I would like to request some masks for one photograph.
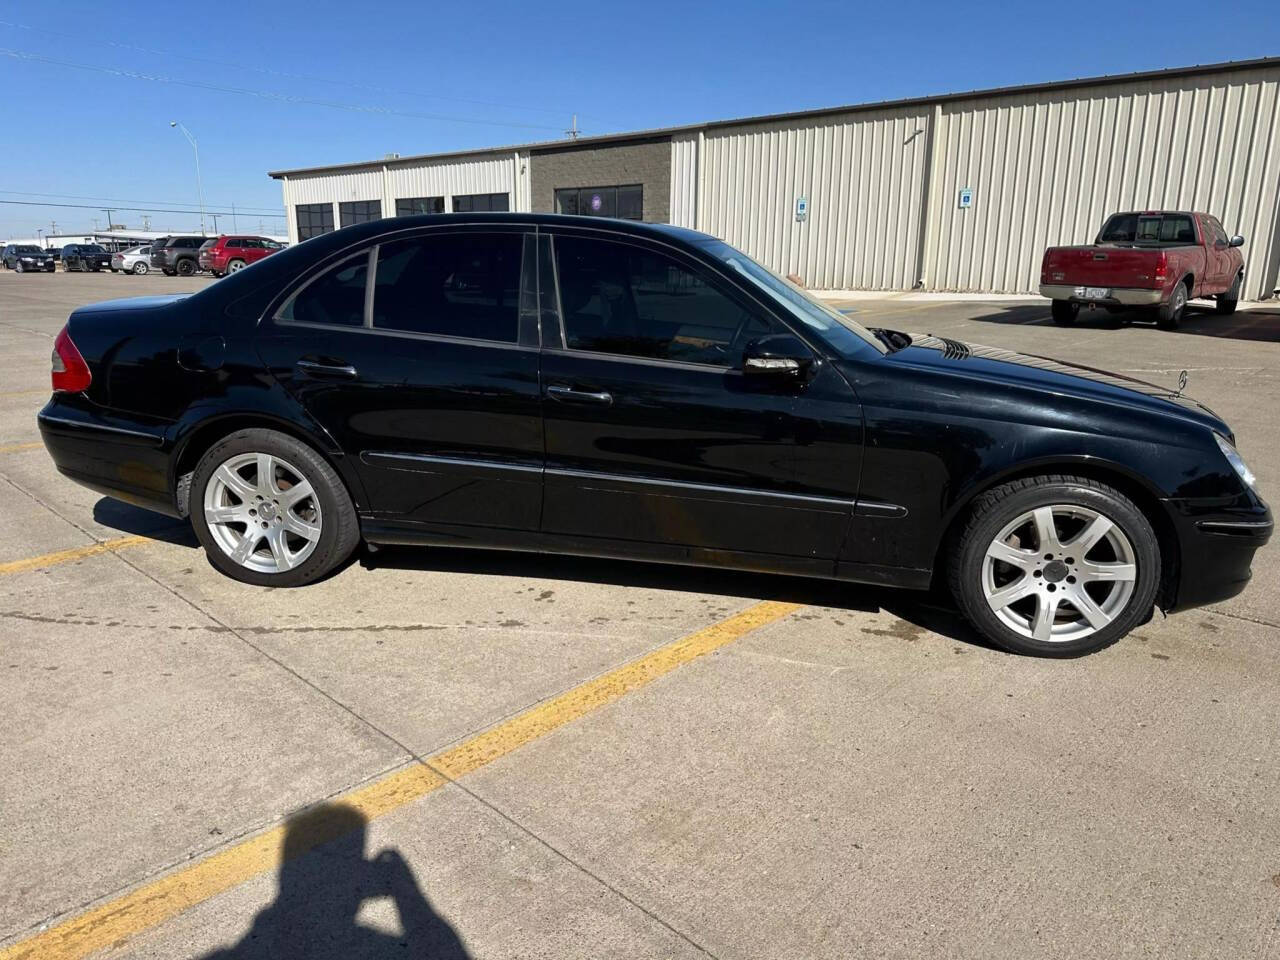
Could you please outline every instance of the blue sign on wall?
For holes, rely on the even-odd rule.
[[[796,202],[796,222],[802,222],[806,219],[807,213],[807,196],[799,196]]]
[[[962,188],[959,193],[958,204],[959,208],[969,208],[972,206],[973,192],[970,188]]]

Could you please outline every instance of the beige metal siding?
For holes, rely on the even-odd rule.
[[[671,169],[670,224],[697,229],[698,134],[681,134],[673,137],[671,144]]]
[[[909,289],[915,280],[930,107],[917,105],[903,110],[868,111],[803,120],[710,130],[705,133],[697,206],[697,228],[726,240],[782,274],[799,274],[811,288]],[[809,201],[806,221],[796,222],[796,201],[802,195]]]
[[[523,192],[517,189],[520,176],[514,152],[466,161],[444,161],[432,163],[416,163],[410,166],[397,167],[389,164],[387,172],[389,204],[384,205],[384,215],[395,215],[395,199],[440,196],[445,197],[446,211],[452,211],[452,196],[487,193],[508,193],[511,210],[520,210],[521,198],[527,203],[527,157],[524,163],[526,170],[524,176],[525,188]]]
[[[1228,232],[1245,234],[1246,295],[1253,299],[1269,292],[1276,282],[1277,191],[1280,187],[1280,67],[1254,71],[1119,84],[1079,89],[984,98],[943,104],[935,141],[937,180],[932,195],[924,270],[926,286],[934,290],[1032,292],[1038,288],[1040,259],[1046,246],[1091,242],[1106,214],[1120,210],[1174,208],[1206,211],[1219,216]],[[957,196],[965,186],[974,191],[972,208],[960,209]]]

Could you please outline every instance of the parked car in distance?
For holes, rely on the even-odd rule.
[[[37,246],[26,244],[7,244],[0,253],[0,260],[5,268],[21,273],[33,271],[55,272],[55,263],[48,253]]]
[[[1165,329],[1177,328],[1190,298],[1214,298],[1218,314],[1235,312],[1243,283],[1242,235],[1228,238],[1219,221],[1209,213],[1148,211],[1117,213],[1108,218],[1092,245],[1047,248],[1042,261],[1040,293],[1052,300],[1052,318],[1058,325],[1071,325],[1083,304],[1091,309],[1099,305],[1114,311],[1142,307],[1154,312],[1158,324]]]
[[[86,272],[98,272],[102,269],[110,266],[110,255],[105,248],[97,244],[70,244],[63,247],[61,253],[61,260],[65,272],[79,271]]]
[[[192,295],[112,301],[75,310],[55,342],[53,397],[38,416],[42,437],[60,472],[100,492],[191,521],[212,565],[243,582],[281,587],[312,583],[346,561],[360,542],[515,549],[706,565],[925,589],[940,576],[978,632],[1013,651],[1050,656],[1082,655],[1112,643],[1162,609],[1181,610],[1232,597],[1245,587],[1254,553],[1272,534],[1272,518],[1224,420],[1174,389],[1059,362],[927,335],[862,327],[713,237],[667,225],[540,214],[488,214],[479,218],[425,215],[355,225],[290,248]]]
[[[150,259],[151,245],[144,245],[113,253],[111,259],[111,269],[115,271],[139,275],[148,274],[150,267]]]
[[[236,236],[223,235],[205,241],[198,252],[198,263],[201,269],[207,270],[216,277],[235,272],[281,249],[282,245],[266,238],[254,236]]]
[[[198,251],[207,238],[193,235],[163,237],[151,243],[150,265],[154,268],[160,269],[165,275],[171,276],[175,275],[188,276],[194,275],[199,270]]]

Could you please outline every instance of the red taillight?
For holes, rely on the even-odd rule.
[[[1157,258],[1154,270],[1154,280],[1162,284],[1164,283],[1167,277],[1167,273],[1168,261],[1166,253],[1160,252]]]
[[[55,341],[52,357],[52,389],[56,392],[81,392],[89,388],[92,381],[91,373],[81,354],[69,336],[68,329],[64,326]]]

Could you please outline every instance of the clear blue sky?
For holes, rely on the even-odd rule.
[[[238,229],[258,229],[258,211],[281,211],[280,189],[266,170],[558,138],[576,111],[583,132],[593,134],[807,108],[1280,54],[1280,2],[1247,0],[1228,4],[1158,0],[976,6],[903,0],[873,5],[840,2],[736,3],[661,2],[456,2],[281,0],[142,5],[74,1],[0,6],[0,200],[56,200],[42,194],[196,207],[191,147],[169,121],[182,120],[198,139],[209,207],[252,209]],[[0,238],[33,235],[36,228],[85,229],[101,211],[0,204]],[[193,213],[154,214],[153,229],[191,229],[199,220]],[[116,217],[139,227],[139,213],[121,211]],[[282,221],[266,219],[267,232],[284,233]],[[304,100],[334,102],[368,109],[341,109]]]

